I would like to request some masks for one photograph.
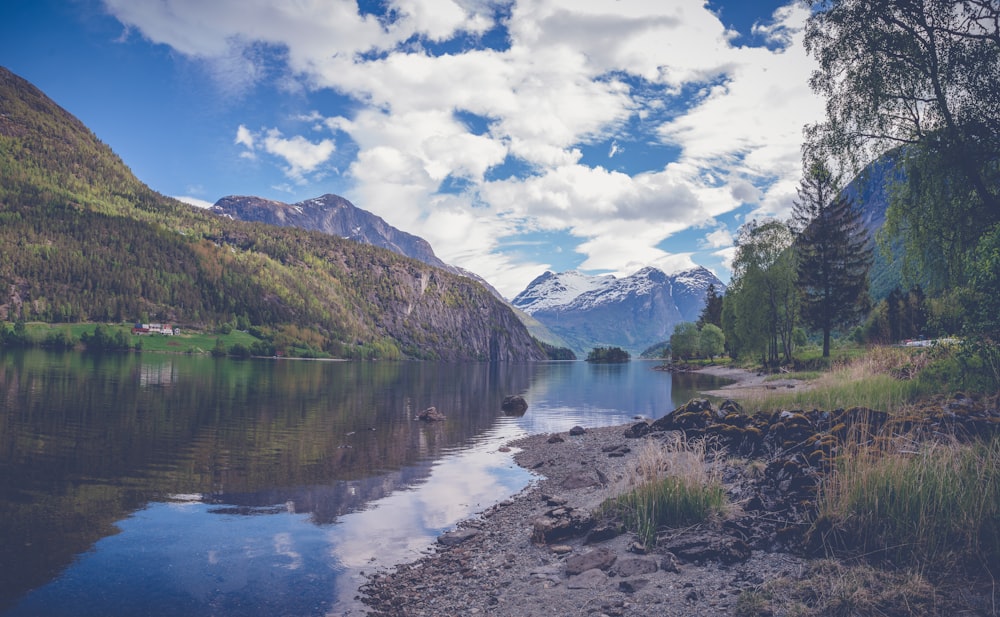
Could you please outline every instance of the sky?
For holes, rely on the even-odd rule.
[[[5,0],[0,7],[0,64],[28,80],[88,126],[153,190],[204,207],[227,195],[254,195],[292,204],[333,192],[430,243],[441,260],[480,274],[510,299],[545,270],[626,276],[648,265],[673,273],[701,264],[728,282],[733,233],[749,219],[789,214],[801,174],[802,127],[822,119],[824,103],[807,86],[814,63],[801,46],[808,9],[794,2],[734,0],[46,0]]]

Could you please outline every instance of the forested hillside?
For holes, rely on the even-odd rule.
[[[26,81],[0,67],[0,319],[51,321],[169,321],[198,327],[230,322],[252,325],[281,344],[297,344],[340,356],[371,355],[450,359],[516,360],[541,359],[544,354],[511,311],[475,282],[384,250],[318,233],[226,220],[156,193],[139,181],[116,155],[77,120]]]

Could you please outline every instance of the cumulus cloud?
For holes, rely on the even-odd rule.
[[[249,158],[255,158],[258,147],[265,152],[281,159],[286,163],[284,169],[287,176],[293,180],[302,181],[306,175],[317,170],[322,164],[328,161],[336,149],[335,142],[328,138],[313,142],[300,135],[287,138],[278,130],[273,128],[255,134],[243,125],[239,125],[234,143],[243,146],[246,150],[240,155]]]
[[[257,54],[270,51],[270,63],[285,67],[281,79],[294,81],[305,91],[329,88],[359,103],[349,116],[321,109],[299,119],[346,136],[357,148],[346,170],[352,200],[403,229],[427,238],[443,258],[484,275],[511,296],[535,275],[513,282],[525,268],[545,265],[520,262],[502,250],[503,241],[525,231],[562,230],[579,239],[580,266],[626,274],[644,265],[691,263],[690,251],[664,251],[669,239],[748,203],[769,215],[786,212],[797,181],[802,127],[822,116],[822,106],[806,85],[812,65],[800,45],[807,9],[791,4],[755,26],[754,34],[767,39],[768,47],[742,47],[702,0],[663,2],[581,2],[577,0],[389,0],[390,19],[360,12],[353,0],[274,3],[267,0],[105,0],[106,8],[128,28],[193,58],[234,67],[252,81],[268,78],[268,65]],[[284,135],[275,128],[253,131],[240,124],[235,139],[242,156],[275,156],[290,181],[304,183],[321,171],[336,150],[334,139]],[[677,148],[678,158],[636,171],[623,171],[622,162],[650,140]],[[609,170],[589,162],[584,151],[599,143],[621,169]],[[469,44],[494,28],[504,28],[507,44],[495,49]],[[705,236],[701,249],[718,249],[725,232],[719,228]],[[444,52],[427,51],[460,35],[467,41]],[[443,187],[458,180],[464,188],[446,195]]]

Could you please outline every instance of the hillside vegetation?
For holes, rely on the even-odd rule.
[[[475,282],[386,251],[315,232],[238,222],[216,217],[159,194],[140,182],[114,153],[77,120],[26,81],[0,67],[0,317],[12,321],[81,322],[164,321],[199,327],[241,321],[276,339],[346,357],[377,349],[382,357],[499,360],[543,359],[544,354],[510,310]]]

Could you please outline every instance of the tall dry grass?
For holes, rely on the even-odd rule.
[[[647,547],[655,545],[658,530],[662,527],[685,526],[704,521],[714,514],[721,513],[726,505],[725,491],[719,475],[706,461],[706,446],[704,440],[690,441],[679,436],[664,443],[646,442],[638,453],[636,468],[625,479],[619,496],[606,501],[602,506],[604,513],[618,516],[626,530],[634,532]]]
[[[924,572],[947,573],[969,568],[985,567],[1000,575],[1000,437],[988,442],[962,443],[955,441],[912,442],[903,436],[892,440],[848,447],[839,457],[835,469],[823,482],[818,501],[818,521],[831,528],[826,534],[830,550],[884,559],[898,565]]]
[[[792,391],[755,390],[738,398],[745,408],[766,411],[772,411],[802,408],[834,409],[860,406],[883,410],[891,413],[902,408],[923,394],[923,384],[914,377],[933,360],[933,352],[894,347],[873,347],[866,354],[835,365],[832,369],[807,382],[806,387]]]

